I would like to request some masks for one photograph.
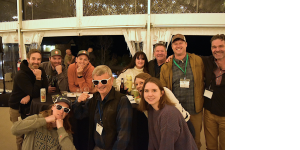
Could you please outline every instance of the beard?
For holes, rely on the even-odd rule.
[[[61,65],[61,63],[51,63],[52,67],[54,68],[59,65]]]
[[[38,69],[39,68],[39,64],[33,63],[31,65],[30,63],[30,68],[33,69]]]

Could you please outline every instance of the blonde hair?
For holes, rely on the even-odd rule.
[[[100,65],[98,66],[94,69],[92,73],[92,77],[94,77],[94,75],[100,76],[106,73],[111,77],[112,76],[112,72],[110,68],[108,66],[104,65]]]

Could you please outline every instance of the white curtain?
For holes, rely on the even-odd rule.
[[[146,31],[144,31],[141,29],[125,29],[127,30],[122,30],[123,34],[129,50],[131,55],[133,56],[137,51],[137,47],[135,46],[137,42],[138,43],[143,42],[144,46],[143,45],[143,50],[145,53],[145,47],[146,47],[144,42],[145,40]]]
[[[39,49],[45,33],[43,32],[26,32],[24,33],[23,34],[23,38],[24,44],[31,44],[30,48]]]
[[[18,43],[18,33],[3,33],[1,34],[0,35],[1,37],[2,35],[2,41],[3,45],[5,43]]]
[[[153,56],[153,45],[157,44],[155,43],[164,42],[168,42],[167,48],[168,50],[168,47],[171,41],[172,35],[172,29],[164,29],[156,28],[152,30],[151,43],[152,47],[151,45],[151,56]]]

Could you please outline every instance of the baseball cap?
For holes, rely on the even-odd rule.
[[[77,56],[84,55],[86,55],[89,59],[89,52],[86,51],[86,50],[82,50],[78,52]]]
[[[70,110],[72,106],[72,103],[70,99],[66,97],[62,96],[58,96],[54,102],[54,104],[59,102],[63,102],[69,105]]]
[[[61,56],[61,51],[58,49],[54,49],[52,50],[51,51],[51,57],[54,56]]]
[[[172,37],[172,41],[173,43],[175,39],[180,39],[186,42],[185,36],[181,34],[177,34]]]

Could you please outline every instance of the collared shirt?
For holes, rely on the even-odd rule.
[[[217,64],[217,69],[213,71],[215,72],[214,73],[216,77],[216,85],[220,85],[222,80],[222,76],[225,72],[225,70],[221,70],[221,69],[218,65],[215,59],[216,66]]]
[[[159,79],[160,75],[161,68],[163,64],[159,66],[158,65],[157,61],[156,60],[155,67],[155,77],[158,77]]]
[[[102,109],[103,109],[105,103],[106,103],[108,96],[111,93],[109,92],[103,100],[102,102],[100,97],[98,97],[97,101],[97,105],[94,117],[94,123],[97,124],[97,123],[101,125],[103,124],[101,123],[100,122],[100,114],[103,114],[103,110],[101,110]],[[101,137],[100,135],[95,129],[94,134],[94,140],[96,145],[100,148],[104,149],[105,147],[104,139],[105,133],[104,129],[103,129]],[[100,111],[99,109],[99,105],[100,106]]]
[[[194,91],[194,79],[193,74],[189,61],[188,61],[186,69],[186,77],[182,70],[178,68],[178,67],[173,61],[172,68],[173,73],[172,84],[172,91],[181,104],[183,108],[191,114],[196,114],[195,108]],[[189,88],[180,88],[180,79],[182,79],[185,77],[190,80]],[[186,60],[187,57],[186,56],[182,59],[184,60],[178,60],[174,58],[175,62],[184,70],[185,70]]]

